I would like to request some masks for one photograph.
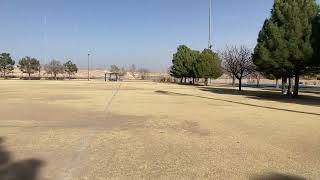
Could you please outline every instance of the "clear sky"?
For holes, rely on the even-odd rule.
[[[1,24],[0,37],[0,52],[9,52],[17,60],[24,56],[30,56],[38,58],[43,63],[52,59],[57,59],[62,61],[71,60],[85,68],[87,59],[87,50],[91,51],[91,63],[93,67],[105,67],[115,63],[120,66],[134,64],[140,67],[146,67],[153,70],[164,71],[170,66],[172,57],[178,45],[185,44],[194,49],[202,50],[208,46],[208,0],[81,0],[0,0],[0,20]],[[213,44],[215,50],[221,50],[227,45],[246,45],[253,48],[256,42],[257,35],[264,21],[270,14],[273,0],[213,0]]]

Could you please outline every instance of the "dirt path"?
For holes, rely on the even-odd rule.
[[[78,177],[80,173],[81,165],[85,164],[85,162],[80,162],[84,159],[88,159],[88,154],[89,156],[88,149],[90,145],[90,144],[93,140],[97,134],[99,130],[97,129],[91,129],[91,131],[90,131],[81,138],[76,152],[73,153],[73,157],[67,165],[67,166],[58,177],[57,179],[66,180],[72,180],[80,177]],[[105,107],[104,111],[105,115],[105,121],[108,121],[112,115],[111,115],[109,110],[111,105],[113,101],[116,97],[121,87],[121,83],[119,83],[119,84],[115,89],[111,96],[107,98]]]

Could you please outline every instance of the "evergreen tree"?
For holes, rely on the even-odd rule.
[[[23,58],[19,61],[19,65],[18,66],[21,72],[29,74],[28,75],[30,80],[31,77],[31,74],[33,74],[40,71],[40,61],[35,58],[31,58],[27,56],[28,57]]]
[[[295,76],[295,84],[294,95],[298,96],[299,80],[300,75],[307,73],[311,66],[315,66],[313,55],[314,51],[313,49],[312,32],[314,20],[318,12],[318,8],[315,0],[275,0],[270,19],[265,22],[263,28],[259,34],[258,43],[255,49],[254,58],[254,62],[260,70],[268,74],[272,74],[276,76],[280,75],[284,78],[290,78]]]
[[[318,14],[314,21],[313,26],[313,44],[314,54],[313,58],[311,71],[315,74],[320,73],[320,8],[318,8]]]
[[[292,76],[292,68],[293,68],[288,60],[289,54],[285,46],[285,43],[283,39],[283,30],[275,26],[271,19],[265,21],[262,29],[259,34],[258,38],[258,42],[253,55],[253,63],[257,66],[257,70],[263,73],[267,77],[273,77],[277,79],[282,78],[283,92],[285,92],[285,87],[286,79]]]
[[[64,66],[65,71],[68,75],[69,76],[69,80],[71,79],[71,75],[73,75],[78,72],[78,68],[76,64],[72,63],[72,61],[69,61],[65,63]]]
[[[14,70],[14,66],[15,62],[11,57],[9,53],[4,53],[0,54],[0,70],[3,74],[3,75],[5,78],[7,73],[12,71]]]
[[[222,74],[221,62],[217,54],[213,52],[213,51],[209,49],[205,49],[198,57],[196,61],[195,69],[195,73],[197,78],[204,78],[206,87],[208,84],[208,79],[211,78],[215,79],[219,78]]]
[[[185,78],[194,77],[195,77],[194,64],[194,63],[196,60],[199,53],[198,51],[194,51],[192,50],[188,47],[184,45],[182,45],[177,48],[177,52],[173,55],[173,61],[172,59],[173,65],[171,68],[170,72],[172,76],[177,78],[181,78],[181,83],[184,77],[185,81],[187,79]]]

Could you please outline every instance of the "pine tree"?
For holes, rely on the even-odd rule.
[[[261,70],[266,73],[270,73],[276,75],[280,75],[284,78],[290,78],[295,76],[295,82],[294,95],[298,96],[299,81],[299,77],[304,74],[307,73],[310,66],[314,65],[312,58],[314,53],[312,39],[313,22],[318,12],[318,8],[315,0],[275,0],[270,19],[267,20],[259,34],[258,43],[255,49],[254,62],[259,68]]]
[[[9,53],[4,53],[0,54],[0,70],[3,74],[4,77],[6,77],[6,75],[8,72],[12,72],[14,70],[14,66],[15,62],[11,57]]]
[[[292,68],[293,68],[288,60],[289,54],[285,44],[284,38],[284,32],[282,28],[277,28],[275,21],[275,17],[272,19],[266,20],[259,34],[258,38],[258,42],[254,51],[253,58],[253,63],[257,66],[257,70],[263,73],[267,77],[274,77],[278,79],[282,78],[282,84],[283,92],[285,92],[285,87],[286,79],[292,77]]]
[[[217,54],[213,52],[213,51],[209,49],[205,49],[198,57],[196,61],[195,70],[196,70],[195,73],[197,78],[204,78],[205,82],[205,85],[208,85],[208,79],[211,78],[215,79],[219,78],[222,74],[222,71],[221,62]]]
[[[320,8],[318,8],[318,14],[313,23],[313,44],[314,54],[312,62],[312,66],[311,71],[315,74],[320,73]]]
[[[64,68],[66,73],[67,73],[69,77],[69,81],[71,79],[71,75],[73,75],[78,72],[78,68],[76,64],[73,63],[73,62],[69,60],[69,61],[64,64]]]
[[[177,48],[177,52],[173,55],[173,61],[172,59],[173,65],[170,70],[170,72],[172,76],[177,78],[181,78],[181,83],[183,79],[195,77],[194,68],[193,66],[196,59],[200,52],[192,50],[188,47],[184,45],[182,45]]]
[[[28,75],[30,80],[31,77],[31,74],[33,74],[40,71],[40,61],[35,58],[31,58],[27,56],[28,57],[23,58],[19,61],[19,65],[18,66],[21,72],[29,74]]]

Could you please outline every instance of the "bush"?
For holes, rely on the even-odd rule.
[[[13,79],[18,77],[14,75],[7,75],[4,77],[5,76],[1,76],[1,78],[9,79]]]
[[[22,77],[19,79],[24,80],[41,80],[41,77],[29,77],[31,78],[27,77]]]
[[[159,78],[159,82],[164,83],[171,83],[172,81],[171,77],[163,77],[165,76]]]
[[[65,80],[65,77],[55,77],[57,78],[53,77],[47,77],[44,79],[49,80]]]

